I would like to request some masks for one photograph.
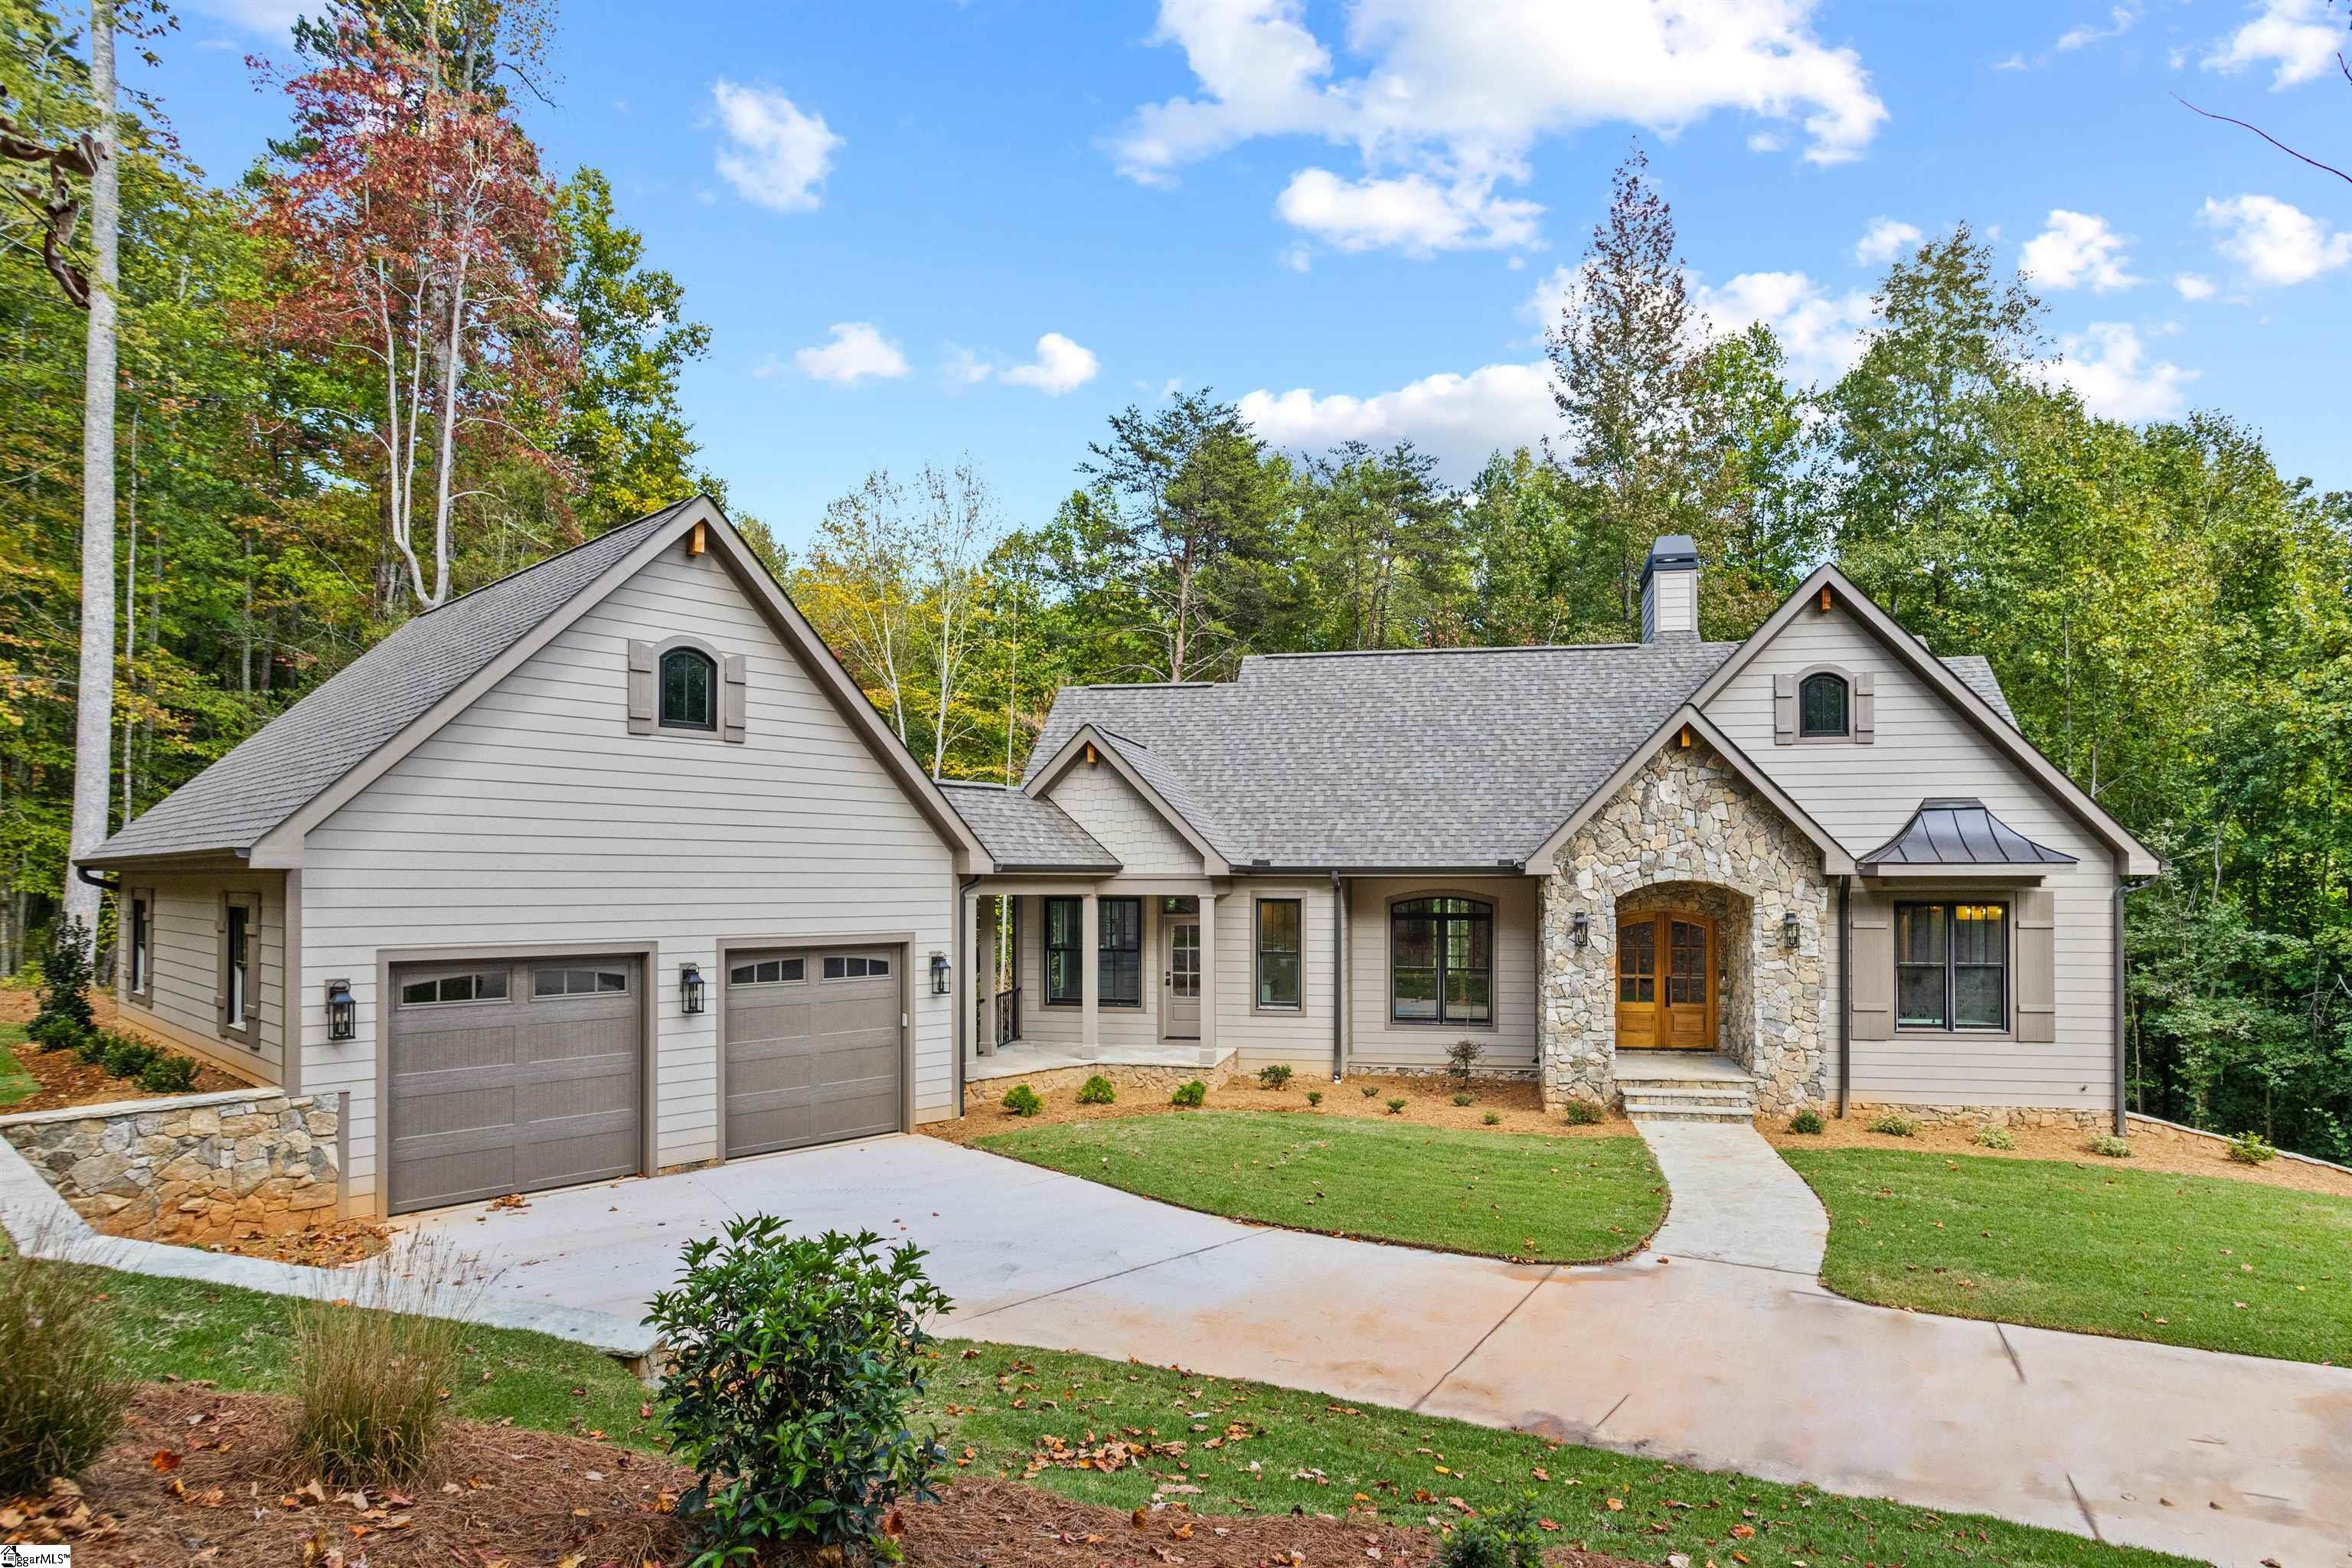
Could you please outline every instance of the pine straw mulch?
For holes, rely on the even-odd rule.
[[[396,1568],[429,1564],[639,1568],[682,1563],[692,1555],[692,1530],[671,1510],[693,1476],[657,1456],[537,1430],[453,1420],[446,1429],[431,1471],[402,1489],[345,1489],[312,1475],[291,1453],[287,1439],[290,1400],[151,1384],[136,1391],[122,1435],[76,1484],[63,1481],[50,1497],[0,1505],[0,1543],[71,1543],[78,1568],[233,1568],[263,1563],[320,1568]],[[1418,1568],[1434,1562],[1436,1540],[1430,1531],[1307,1514],[1192,1515],[1180,1505],[1132,1512],[1077,1503],[1014,1481],[970,1479],[949,1486],[941,1501],[906,1509],[902,1542],[909,1568],[1089,1568],[1101,1563],[1222,1568],[1349,1563]],[[1633,1568],[1624,1560],[1562,1551],[1546,1555],[1560,1568]]]
[[[41,1086],[34,1094],[6,1106],[0,1113],[9,1115],[82,1105],[160,1098],[142,1089],[135,1079],[111,1079],[100,1068],[83,1065],[71,1051],[47,1051],[28,1041],[14,1047],[16,1058]],[[99,1028],[120,1030],[174,1054],[187,1054],[165,1037],[142,1027],[138,1014],[121,1010],[112,995],[96,992],[90,996],[94,1019]],[[37,1010],[38,997],[31,987],[0,987],[0,1023],[27,1023]],[[254,1087],[250,1082],[200,1060],[193,1088],[173,1095],[226,1091]]]

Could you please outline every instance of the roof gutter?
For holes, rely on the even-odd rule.
[[[2113,986],[2112,1047],[2114,1090],[2113,1131],[2118,1137],[2127,1134],[2126,1018],[2127,1015],[2127,978],[2125,900],[2130,894],[2145,889],[2160,879],[2152,877],[2136,881],[2119,877],[2112,901]]]
[[[1458,877],[1491,878],[1527,875],[1524,860],[1499,860],[1474,865],[1403,866],[1304,864],[1277,866],[1267,862],[1233,862],[1232,874],[1236,877]]]

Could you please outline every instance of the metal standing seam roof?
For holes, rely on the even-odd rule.
[[[1981,801],[1969,796],[1924,800],[1902,830],[1885,845],[1855,858],[1864,869],[1884,865],[1978,865],[2075,864],[2074,858],[2035,843],[2001,822]]]
[[[1122,863],[1055,804],[1000,784],[943,779],[940,784],[950,803],[982,842],[1000,870],[1118,871]]]
[[[617,528],[414,617],[216,762],[108,839],[86,860],[93,862],[250,848],[619,563],[648,535],[693,501],[688,500]]]

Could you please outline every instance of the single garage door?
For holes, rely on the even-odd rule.
[[[903,951],[894,947],[737,951],[728,958],[725,1006],[726,1153],[732,1157],[899,1131],[902,1088]]]
[[[588,956],[520,961],[495,959],[394,967],[388,1064],[388,1207],[394,1213],[636,1173],[641,1161],[642,977],[637,959]]]

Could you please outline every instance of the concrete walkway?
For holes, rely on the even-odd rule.
[[[520,1212],[450,1211],[425,1220],[505,1269],[498,1289],[509,1299],[631,1315],[676,1272],[675,1248],[738,1213],[766,1209],[809,1227],[868,1228],[929,1247],[931,1276],[958,1300],[949,1332],[1182,1365],[1825,1488],[2024,1521],[2253,1568],[2266,1556],[2289,1568],[2352,1563],[2352,1372],[1900,1312],[1844,1301],[1815,1282],[1823,1223],[1810,1193],[1749,1128],[1679,1125],[1655,1141],[1675,1197],[1654,1251],[1613,1267],[1544,1268],[1244,1226],[926,1138],[896,1138],[745,1161],[712,1170],[538,1195]]]

